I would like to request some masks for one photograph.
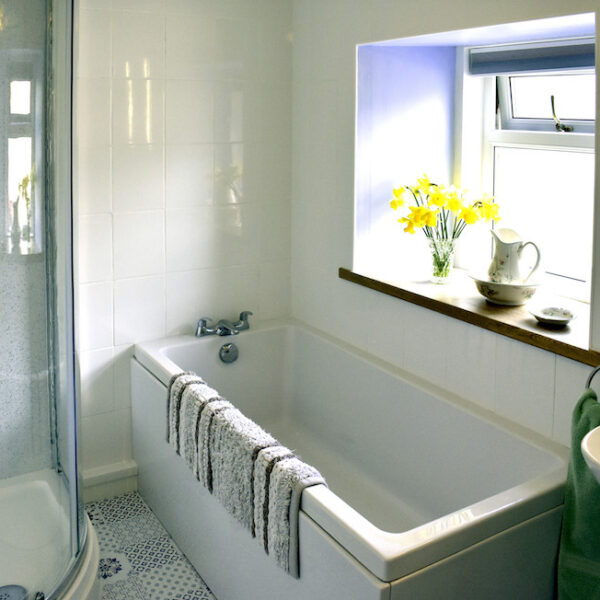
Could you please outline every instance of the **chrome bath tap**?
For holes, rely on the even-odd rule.
[[[221,336],[236,335],[243,330],[249,329],[250,325],[248,319],[253,313],[249,311],[242,311],[237,322],[234,323],[225,319],[220,319],[214,327],[210,327],[208,324],[211,319],[207,317],[201,318],[198,322],[195,335],[198,337],[202,337],[210,335],[217,335]]]

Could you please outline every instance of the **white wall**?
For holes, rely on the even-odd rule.
[[[292,303],[293,315],[378,356],[556,440],[568,445],[571,409],[583,389],[589,367],[338,279],[337,267],[352,267],[355,89],[355,46],[359,43],[580,12],[595,11],[595,1],[577,0],[566,6],[561,0],[544,0],[497,2],[477,0],[428,0],[417,2],[385,0],[294,0],[293,99]]]
[[[118,468],[131,457],[129,359],[135,342],[193,330],[198,317],[232,318],[248,308],[261,320],[290,314],[291,78],[291,1],[275,0],[114,0],[80,0],[76,9],[77,33],[75,208],[77,219],[77,276],[78,342],[82,395],[81,457],[85,476],[95,476]],[[243,170],[234,194],[223,176],[234,165]]]

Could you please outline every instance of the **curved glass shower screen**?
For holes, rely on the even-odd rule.
[[[71,183],[71,68],[72,2],[64,0],[0,0],[0,598],[57,598],[78,557],[85,534],[78,492],[76,449],[76,409],[74,383],[72,292]]]

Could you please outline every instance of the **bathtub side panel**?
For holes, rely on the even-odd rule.
[[[555,596],[555,570],[562,513],[562,507],[558,507],[500,533],[451,556],[392,583],[391,600],[429,600],[442,597],[446,600],[484,600],[553,600]]]
[[[278,568],[250,536],[195,479],[183,461],[166,442],[166,388],[133,359],[132,364],[133,454],[139,469],[139,492],[215,594],[220,600],[280,598],[291,600],[337,599],[354,600],[389,600],[390,586],[374,577],[307,516],[301,513],[300,526],[300,544],[301,578],[297,581]]]

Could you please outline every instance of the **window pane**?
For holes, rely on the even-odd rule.
[[[595,77],[594,73],[581,74],[511,76],[510,81],[512,101],[513,118],[552,119],[550,96],[554,94],[556,114],[560,120],[595,120]]]
[[[19,114],[28,115],[31,111],[31,81],[10,81],[10,110],[11,114]]]
[[[502,219],[498,226],[515,229],[527,241],[534,241],[540,249],[543,269],[547,272],[581,280],[589,280],[591,270],[594,168],[594,153],[502,147],[496,147],[494,159],[494,194],[501,208]]]

